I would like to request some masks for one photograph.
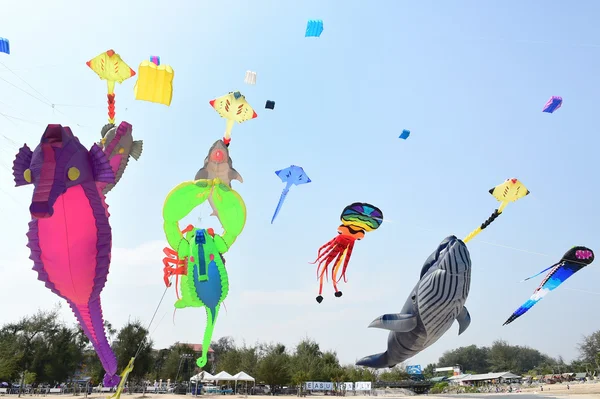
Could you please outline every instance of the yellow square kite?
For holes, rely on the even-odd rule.
[[[163,104],[169,106],[172,101],[174,72],[170,65],[156,65],[156,63],[146,60],[139,65],[138,72],[138,79],[134,87],[135,99],[140,100]]]

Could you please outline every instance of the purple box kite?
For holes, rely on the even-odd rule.
[[[562,106],[562,97],[558,96],[552,96],[545,105],[543,109],[543,112],[552,113]]]

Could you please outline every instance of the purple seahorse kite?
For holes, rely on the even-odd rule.
[[[30,184],[34,186],[32,202],[29,208],[32,219],[29,224],[28,245],[38,278],[53,292],[67,301],[86,335],[93,345],[106,372],[103,382],[106,387],[118,385],[120,378],[117,374],[117,359],[108,343],[104,328],[100,294],[106,282],[109,269],[112,240],[108,209],[100,187],[115,183],[115,173],[109,163],[109,159],[96,143],[88,151],[73,134],[70,128],[51,123],[46,129],[39,144],[33,152],[26,144],[19,150],[13,165],[14,180],[17,186]]]

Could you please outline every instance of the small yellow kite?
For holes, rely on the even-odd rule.
[[[114,123],[115,119],[115,96],[114,92],[115,82],[121,83],[137,73],[132,69],[121,59],[120,55],[116,53],[112,49],[98,55],[86,63],[101,79],[107,81],[108,93],[108,114],[110,123]]]
[[[173,86],[174,72],[171,66],[167,65],[160,65],[160,58],[156,56],[152,56],[149,61],[144,61],[139,65],[138,72],[139,76],[134,88],[135,99],[140,100],[163,104],[169,106],[171,102],[173,93]]]

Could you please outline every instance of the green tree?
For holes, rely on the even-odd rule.
[[[163,380],[171,379],[173,382],[177,379],[183,380],[183,376],[180,369],[187,363],[186,357],[192,358],[192,362],[194,365],[197,355],[189,344],[181,343],[176,343],[168,349],[169,352],[166,358],[160,375]]]
[[[428,364],[423,370],[423,377],[427,379],[433,378],[435,368],[437,368],[437,364],[433,363],[432,364]]]
[[[117,358],[120,370],[124,369],[127,365],[132,357],[135,357],[134,367],[129,376],[130,379],[140,381],[148,372],[154,364],[152,349],[153,342],[149,337],[149,331],[143,326],[139,320],[134,321],[129,322],[119,330],[116,340],[113,344],[113,349]]]
[[[402,363],[397,365],[390,369],[388,369],[379,374],[379,380],[387,382],[396,382],[408,380],[411,378],[405,370],[405,365]]]
[[[600,369],[600,358],[597,356],[600,352],[600,330],[599,330],[587,336],[584,336],[582,340],[578,345],[578,347],[580,354],[580,360],[587,363],[594,365],[596,369]]]
[[[272,394],[276,394],[279,388],[279,387],[291,381],[290,364],[290,357],[286,352],[285,346],[280,344],[269,346],[265,354],[260,360],[258,364],[257,374],[259,379],[270,386]]]
[[[490,355],[490,349],[486,347],[478,347],[475,345],[469,345],[471,346],[462,347],[449,351],[444,352],[437,362],[442,367],[448,367],[456,365],[460,365],[463,371],[464,370],[474,371],[476,373],[486,373],[489,369],[488,359]]]

